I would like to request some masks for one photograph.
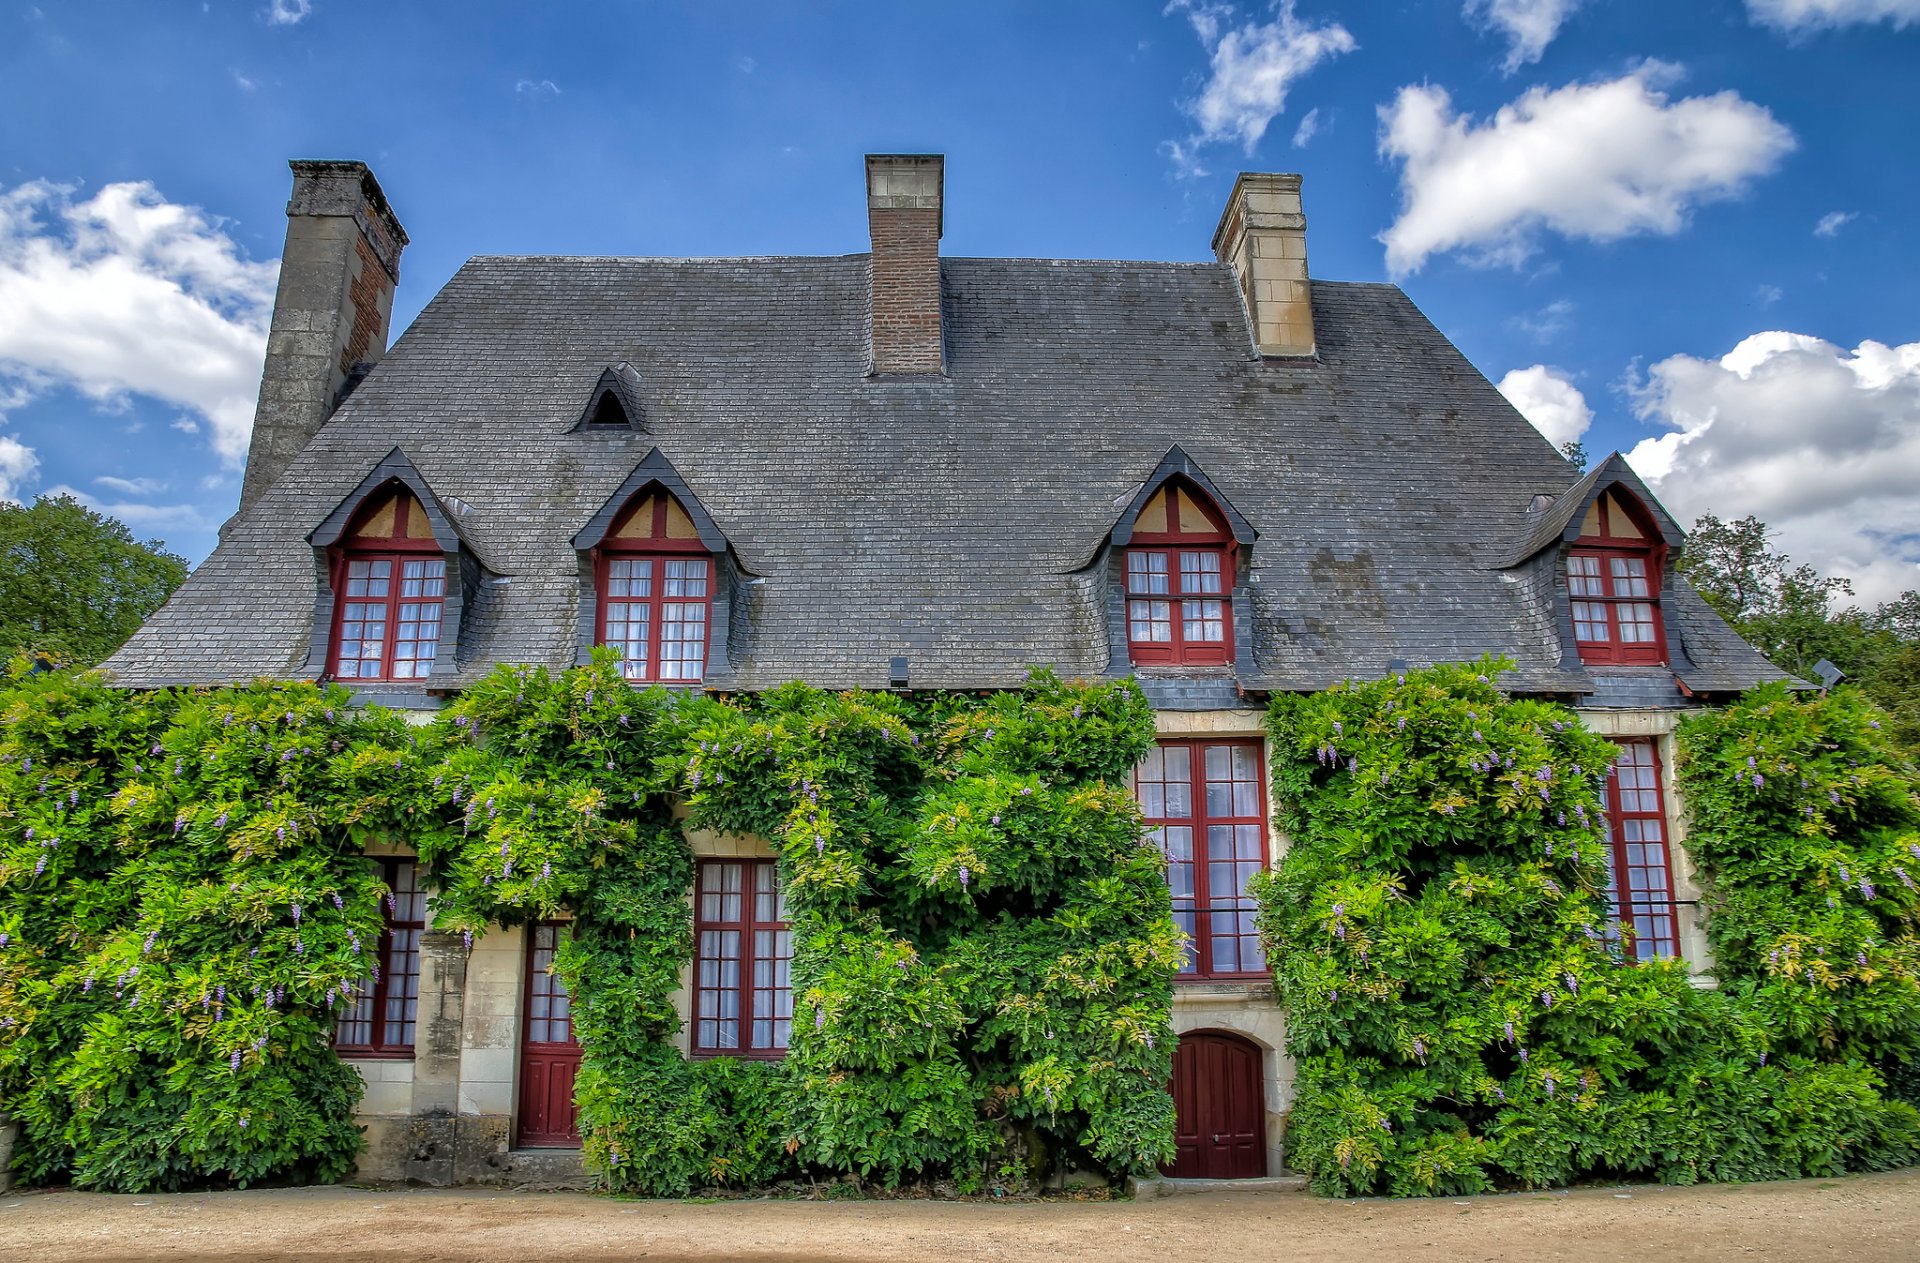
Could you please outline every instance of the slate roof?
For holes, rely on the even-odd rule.
[[[1550,592],[1504,564],[1542,523],[1533,500],[1566,492],[1579,476],[1394,286],[1314,281],[1317,360],[1255,359],[1232,274],[1221,264],[944,258],[942,265],[949,375],[942,380],[868,378],[867,256],[842,257],[706,259],[478,257],[464,265],[269,492],[225,527],[220,547],[107,667],[132,686],[302,675],[315,607],[316,566],[307,535],[397,446],[446,506],[489,573],[465,609],[455,674],[432,685],[455,688],[504,661],[564,665],[575,660],[581,579],[571,541],[656,447],[725,535],[745,577],[730,634],[730,669],[708,678],[714,689],[756,689],[799,677],[827,687],[887,686],[890,658],[907,655],[916,688],[1016,685],[1032,663],[1083,676],[1126,672],[1109,654],[1102,542],[1176,445],[1251,526],[1252,661],[1237,668],[1245,689],[1313,689],[1352,676],[1496,651],[1518,660],[1517,689],[1588,693],[1592,683],[1559,643]],[[1718,688],[1778,674],[1687,593],[1679,595],[1689,648]],[[625,361],[621,391],[637,393],[645,430],[575,426],[604,371]]]

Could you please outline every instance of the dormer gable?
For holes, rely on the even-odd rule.
[[[642,398],[642,381],[637,370],[629,361],[620,361],[603,370],[588,398],[587,404],[572,428],[572,432],[647,432]]]

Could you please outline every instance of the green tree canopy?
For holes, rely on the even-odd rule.
[[[1810,565],[1798,564],[1773,546],[1768,525],[1752,515],[1730,523],[1708,514],[1695,522],[1678,567],[1707,601],[1749,641],[1781,667],[1811,680],[1815,664],[1825,657],[1890,715],[1892,737],[1911,755],[1920,753],[1920,591],[1909,590],[1896,600],[1869,611],[1840,601],[1853,593],[1848,579],[1823,576]]]
[[[137,541],[124,523],[89,509],[70,496],[42,497],[30,506],[0,503],[0,659],[24,653],[45,653],[64,665],[93,666],[117,649],[184,582],[189,569],[184,559],[166,550],[163,540]]]

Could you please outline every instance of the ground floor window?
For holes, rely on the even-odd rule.
[[[771,1057],[782,1055],[788,1046],[792,1014],[792,997],[789,967],[791,948],[785,901],[774,860],[704,860],[699,863],[695,907],[694,1053]]]
[[[1666,818],[1656,750],[1652,741],[1624,741],[1609,776],[1606,805],[1610,839],[1607,855],[1609,913],[1626,926],[1626,946],[1629,953],[1642,961],[1678,955],[1678,932]]]
[[[420,968],[420,940],[426,924],[426,894],[420,882],[419,866],[411,860],[389,859],[380,861],[389,891],[383,903],[384,925],[380,942],[372,947],[371,959],[376,965],[337,1024],[335,1040],[337,1050],[345,1055],[367,1057],[412,1055],[415,1040]]]
[[[1254,924],[1255,904],[1247,892],[1248,881],[1267,864],[1266,826],[1262,747],[1259,740],[1180,740],[1164,740],[1134,769],[1134,791],[1152,837],[1166,855],[1175,920],[1188,943],[1180,974],[1184,978],[1263,977],[1267,966]]]

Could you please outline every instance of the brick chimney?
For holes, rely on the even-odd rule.
[[[1264,357],[1306,357],[1315,354],[1315,338],[1312,318],[1301,191],[1302,178],[1299,174],[1241,173],[1236,181],[1211,243],[1218,259],[1233,269],[1241,291],[1258,354]]]
[[[293,182],[287,231],[262,378],[239,505],[246,509],[275,482],[326,421],[345,394],[385,352],[401,253],[408,239],[369,168],[359,161],[292,161]]]
[[[873,375],[932,375],[944,372],[939,243],[943,230],[943,155],[867,155],[865,160],[871,251],[870,318]]]

